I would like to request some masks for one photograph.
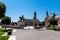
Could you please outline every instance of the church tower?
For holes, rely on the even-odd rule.
[[[48,10],[46,13],[46,17],[48,17]]]
[[[36,10],[34,13],[34,18],[32,19],[36,20],[37,19],[36,16]]]
[[[45,24],[45,26],[48,26],[48,10],[46,13]]]

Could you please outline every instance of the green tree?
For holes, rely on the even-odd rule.
[[[7,16],[4,18],[2,18],[1,23],[2,23],[6,25],[9,25],[11,22],[11,17],[7,17]],[[5,26],[5,30],[6,30],[6,26]]]
[[[49,19],[51,20],[49,21],[52,26],[53,24],[53,28],[56,24],[57,26],[57,20],[53,19]]]
[[[0,19],[5,17],[6,7],[4,3],[0,2]]]

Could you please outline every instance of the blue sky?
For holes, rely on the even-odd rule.
[[[7,7],[6,12],[6,16],[7,16],[11,17],[12,21],[16,21],[14,22],[18,21],[20,16],[24,15],[24,17],[28,19],[32,19],[33,17],[34,11],[36,11],[37,15],[37,19],[40,19],[38,20],[43,21],[46,16],[46,11],[48,11],[49,15],[54,12],[58,15],[59,13],[60,15],[60,0],[0,0],[1,2],[5,3],[6,7]]]

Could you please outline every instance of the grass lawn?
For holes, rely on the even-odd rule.
[[[53,28],[47,27],[46,30],[55,30]]]
[[[0,36],[0,40],[8,40],[9,37],[7,36]]]
[[[5,33],[6,32],[0,32],[0,36]]]
[[[47,27],[46,30],[49,30],[60,31],[60,28],[53,28]]]
[[[0,28],[0,32],[4,32],[4,29]]]
[[[4,30],[5,29],[0,28],[0,36],[5,33]]]
[[[5,30],[0,28],[0,35],[0,40],[8,40],[9,37],[7,36],[1,36],[1,35],[5,33]]]

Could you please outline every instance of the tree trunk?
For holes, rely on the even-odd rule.
[[[6,30],[6,24],[5,26],[5,32]]]
[[[55,26],[56,25],[53,25],[53,29]]]

